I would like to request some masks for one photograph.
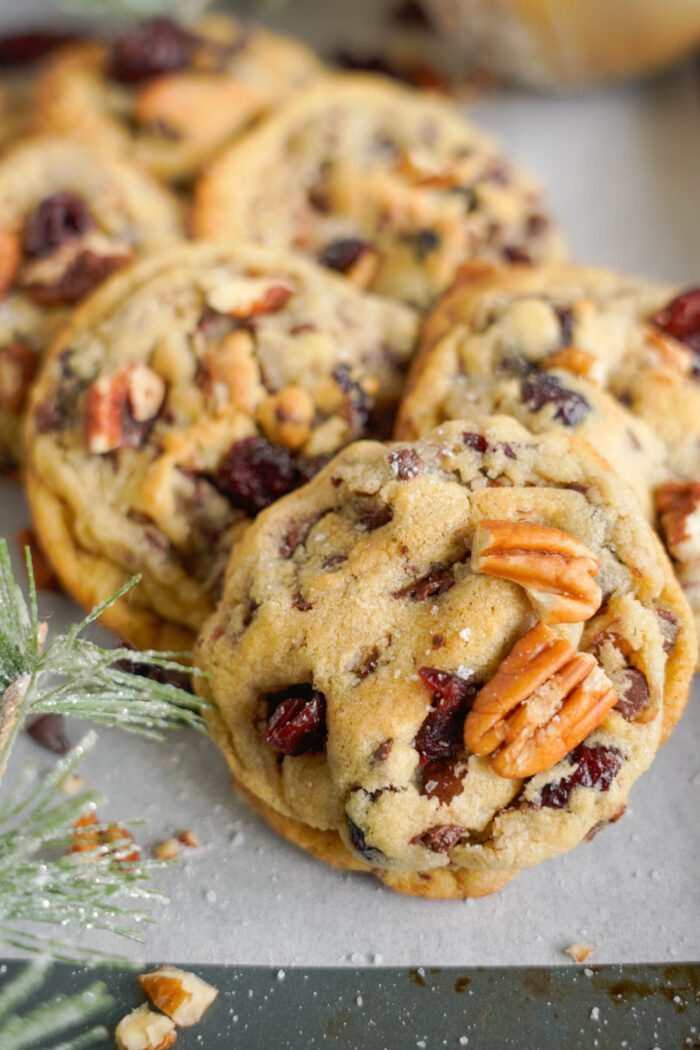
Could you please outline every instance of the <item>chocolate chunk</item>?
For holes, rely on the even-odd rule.
[[[398,599],[405,598],[414,601],[421,601],[438,596],[449,590],[455,583],[451,568],[443,568],[437,567],[420,579],[393,593],[392,597]]]
[[[372,250],[372,244],[361,238],[351,237],[336,240],[329,243],[319,252],[318,259],[321,265],[341,273],[347,273],[368,250]]]
[[[420,845],[434,852],[447,853],[463,838],[468,834],[467,829],[458,825],[444,824],[431,827],[421,834],[414,836],[411,840],[411,845]]]
[[[430,798],[436,798],[441,804],[448,805],[464,790],[464,778],[466,774],[466,756],[453,756],[442,759],[436,759],[428,762],[419,769],[419,793]]]
[[[633,721],[648,705],[650,701],[650,694],[648,684],[642,672],[635,668],[630,667],[625,670],[623,676],[623,684],[619,686],[617,691],[618,699],[614,707],[626,720]]]
[[[524,380],[521,385],[521,397],[531,412],[536,412],[550,404],[555,406],[554,419],[561,421],[566,426],[575,426],[590,412],[590,405],[582,395],[564,386],[558,377],[545,373],[536,373]]]

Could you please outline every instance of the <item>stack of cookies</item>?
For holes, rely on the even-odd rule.
[[[522,868],[567,850],[623,815],[630,788],[683,714],[697,653],[694,619],[700,617],[700,291],[682,291],[571,265],[535,184],[446,100],[375,77],[333,73],[301,44],[215,16],[187,29],[163,19],[131,26],[110,43],[80,42],[58,49],[37,74],[27,121],[38,133],[0,155],[0,451],[7,466],[21,461],[37,533],[66,591],[90,608],[139,572],[142,582],[104,615],[109,626],[138,648],[192,649],[207,674],[199,687],[212,702],[211,729],[245,798],[282,834],[332,865],[371,872],[401,892],[431,897],[480,896],[498,889]]]

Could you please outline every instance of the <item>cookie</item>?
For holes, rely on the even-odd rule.
[[[422,435],[444,420],[473,418],[488,412],[508,413],[533,431],[560,429],[589,441],[634,489],[650,519],[656,517],[700,627],[700,546],[693,517],[700,503],[700,290],[685,291],[600,270],[567,267],[482,269],[467,267],[427,320],[397,425],[397,436],[408,439]]]
[[[208,673],[198,687],[215,704],[212,727],[238,784],[265,818],[285,836],[332,864],[371,872],[398,891],[425,896],[478,896],[497,890],[516,872],[571,848],[623,813],[629,792],[683,712],[697,649],[692,617],[667,558],[632,493],[588,445],[559,432],[534,435],[506,416],[447,424],[414,443],[357,442],[340,453],[314,479],[261,514],[231,553],[222,600],[199,636],[197,661]]]
[[[37,119],[42,129],[80,135],[125,151],[135,161],[162,179],[188,181],[219,148],[300,87],[317,77],[322,69],[320,61],[302,43],[258,29],[248,29],[224,15],[208,15],[190,29],[163,17],[132,24],[109,44],[91,43],[64,50],[50,65],[37,86]]]
[[[212,610],[232,541],[258,511],[311,476],[335,451],[358,436],[389,433],[415,337],[416,318],[407,307],[364,295],[347,282],[297,258],[246,246],[191,245],[135,266],[112,281],[79,310],[53,346],[35,389],[27,429],[27,485],[39,538],[67,590],[88,608],[106,598],[136,572],[144,574],[141,585],[105,615],[105,622],[139,648],[189,648],[199,626]]]
[[[14,466],[21,457],[21,418],[43,347],[71,309],[110,275],[137,257],[178,239],[184,233],[180,208],[170,193],[127,161],[117,160],[76,142],[49,137],[39,137],[21,144],[0,159],[0,462],[5,468]]]
[[[425,309],[447,287],[459,265],[470,259],[543,261],[558,258],[562,248],[532,181],[507,160],[497,146],[446,102],[373,76],[337,76],[306,91],[221,156],[202,177],[197,187],[194,223],[196,235],[214,240],[241,236],[269,246],[292,249],[312,257],[369,290]]]

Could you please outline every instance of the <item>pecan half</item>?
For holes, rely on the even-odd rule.
[[[206,296],[208,305],[219,313],[231,316],[240,320],[247,320],[260,315],[279,311],[284,307],[294,292],[292,285],[284,278],[274,278],[240,276],[218,283],[209,289]]]
[[[656,489],[656,505],[662,531],[669,551],[679,561],[687,563],[700,559],[700,482],[695,481],[668,482]]]
[[[165,395],[165,386],[162,379],[152,369],[141,363],[135,363],[123,367],[111,377],[101,376],[88,389],[86,399],[84,427],[87,450],[94,454],[104,454],[126,446],[139,447],[143,443],[148,425],[159,414]]]
[[[548,769],[560,761],[603,721],[617,699],[614,688],[591,654],[577,652],[570,643],[540,623],[519,639],[490,682],[477,694],[465,723],[465,746],[477,755],[491,755],[493,768],[498,775],[509,778],[529,777]]]
[[[601,605],[602,594],[594,578],[599,569],[599,561],[584,544],[562,529],[530,522],[516,522],[501,520],[486,520],[475,529],[471,562],[474,571],[509,580],[523,586],[540,612],[543,622],[551,624],[581,622],[591,617]]]

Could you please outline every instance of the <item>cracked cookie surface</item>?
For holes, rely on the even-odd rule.
[[[212,609],[233,539],[259,510],[304,482],[337,450],[357,437],[388,434],[415,338],[416,316],[404,306],[362,294],[346,282],[298,258],[244,246],[189,245],[140,263],[114,279],[77,313],[55,343],[35,389],[27,426],[28,486],[36,526],[47,553],[68,591],[90,608],[137,572],[144,574],[141,585],[108,613],[109,625],[140,647],[185,648]]]
[[[335,76],[305,92],[214,162],[198,183],[194,223],[197,236],[215,239],[242,236],[267,245],[294,250],[310,256],[370,290],[425,309],[450,282],[460,264],[470,259],[543,261],[559,258],[562,248],[533,182],[508,161],[489,137],[464,120],[457,110],[446,102],[371,76]]]
[[[622,813],[631,784],[647,767],[684,709],[697,645],[692,619],[669,563],[633,495],[589,447],[561,433],[533,435],[511,419],[499,417],[470,423],[448,423],[413,444],[356,443],[343,451],[309,483],[265,511],[242,537],[229,562],[222,600],[200,635],[197,661],[210,673],[198,686],[217,705],[212,726],[240,789],[280,832],[329,863],[372,872],[396,890],[427,896],[472,896],[495,891],[519,870],[567,850]]]
[[[44,348],[71,309],[113,272],[138,258],[177,240],[184,233],[180,208],[169,192],[128,162],[115,159],[76,142],[47,136],[25,141],[0,159],[0,459],[7,468],[21,460],[20,432],[23,409]]]
[[[683,291],[601,270],[567,267],[482,269],[466,268],[426,322],[397,424],[397,437],[412,439],[448,419],[474,418],[488,412],[508,413],[533,431],[562,430],[587,440],[634,489],[648,517],[657,518],[699,626],[700,622],[700,541],[696,536],[694,486],[700,491],[700,290]]]
[[[257,28],[250,29],[223,15],[207,15],[189,29],[163,17],[130,25],[109,44],[89,43],[62,50],[41,78],[37,90],[37,120],[41,129],[85,137],[123,151],[156,176],[170,180],[189,180],[218,149],[322,72],[323,66],[313,53],[301,43]]]

